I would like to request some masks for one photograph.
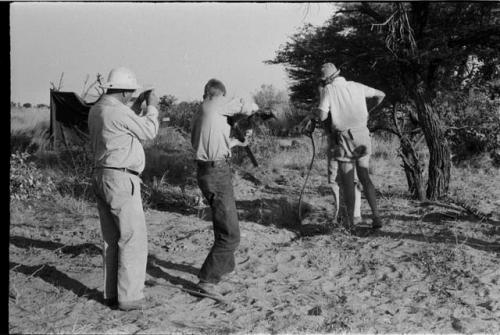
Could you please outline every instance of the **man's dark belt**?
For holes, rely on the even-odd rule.
[[[124,172],[129,173],[136,176],[140,176],[140,173],[136,171],[127,168],[109,167],[98,167],[95,169],[109,169],[116,170]]]
[[[228,165],[228,160],[227,160],[223,159],[225,160],[207,161],[196,160],[196,163],[201,167],[222,167]]]

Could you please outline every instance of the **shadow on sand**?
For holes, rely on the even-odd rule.
[[[404,239],[408,239],[420,242],[435,243],[444,243],[456,245],[459,244],[463,244],[478,250],[490,252],[500,253],[500,244],[496,243],[488,242],[473,238],[454,234],[450,231],[450,233],[442,232],[431,235],[418,234],[399,232],[391,232],[383,230],[374,230],[370,228],[359,227],[351,230],[351,234],[360,237],[387,237],[399,240]]]
[[[308,215],[315,216],[313,206],[305,203],[304,215],[306,218],[301,224],[298,219],[297,212],[298,204],[290,201],[284,197],[280,198],[265,198],[253,200],[243,200],[237,201],[237,206],[239,213],[240,220],[245,220],[255,222],[267,226],[272,225],[276,227],[289,230],[301,236],[311,236],[329,234],[344,228],[352,233],[350,234],[360,237],[388,237],[396,239],[409,239],[417,241],[433,243],[464,244],[478,250],[500,253],[500,244],[483,241],[479,239],[473,238],[444,231],[433,235],[425,235],[421,234],[389,232],[384,230],[374,230],[368,227],[359,227],[355,228],[341,227],[339,223],[328,224],[328,220],[316,220],[319,222],[327,222],[324,224],[309,224]],[[451,212],[434,212],[423,215],[392,215],[388,217],[393,220],[408,221],[416,222],[420,221],[430,223],[439,224],[446,220],[460,220],[475,221],[472,216],[465,214],[459,214]]]
[[[102,249],[91,243],[84,243],[76,245],[65,245],[61,243],[51,241],[37,240],[25,237],[19,236],[10,236],[10,244],[14,245],[17,247],[27,249],[31,247],[40,248],[52,251],[57,250],[61,251],[62,253],[72,255],[72,257],[76,257],[81,254],[86,254],[90,256],[96,256],[102,254]]]
[[[302,223],[299,219],[298,214],[298,201],[291,201],[285,197],[279,198],[264,198],[252,200],[240,200],[236,202],[239,218],[241,220],[254,222],[266,226],[273,226],[280,229],[285,229],[293,232],[301,236],[311,236],[329,234],[339,227],[338,224],[332,224],[331,219],[324,210],[320,210],[316,211],[310,203],[303,202],[303,218]]]
[[[71,291],[80,297],[84,297],[105,304],[102,292],[96,289],[92,289],[86,286],[77,280],[70,277],[52,265],[42,264],[30,266],[14,262],[10,262],[9,269],[22,274],[39,278],[56,287]],[[20,248],[27,249],[31,247],[45,249],[51,251],[60,250],[62,253],[69,254],[75,257],[83,253],[92,256],[97,256],[102,254],[102,249],[91,243],[86,243],[75,245],[66,245],[57,242],[42,240],[37,240],[20,236],[10,236],[10,243]],[[185,272],[193,275],[197,275],[199,271],[197,268],[184,264],[178,264],[159,259],[153,255],[148,255],[147,273],[156,278],[162,278],[174,285],[181,285],[185,288],[192,289],[196,288],[196,284],[180,277],[169,275],[162,269],[170,269]]]
[[[196,290],[197,287],[195,283],[185,279],[177,276],[173,276],[164,271],[163,268],[171,269],[184,272],[191,274],[196,275],[198,274],[199,270],[189,265],[182,264],[178,264],[158,259],[155,255],[148,255],[147,273],[152,276],[159,279],[163,279],[173,285],[180,285],[184,288],[192,290]],[[151,286],[155,286],[152,283]]]
[[[21,264],[14,262],[10,262],[9,267],[10,270],[30,276],[37,277],[54,286],[60,288],[70,291],[80,297],[84,297],[98,302],[104,305],[104,300],[101,292],[96,289],[91,289],[80,282],[70,277],[53,266],[45,264],[30,266]]]

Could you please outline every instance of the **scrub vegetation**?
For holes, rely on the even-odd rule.
[[[276,131],[282,129],[287,113],[307,111],[292,108],[287,100],[276,102],[274,88],[262,87],[269,96],[259,102],[284,111],[277,121],[257,131],[251,147],[262,166],[254,169],[243,151],[235,151],[233,180],[243,238],[237,256],[237,281],[225,285],[231,306],[221,306],[210,300],[196,298],[176,288],[196,282],[196,274],[211,243],[210,213],[197,189],[189,137],[184,126],[187,119],[163,123],[158,138],[145,145],[147,161],[143,189],[150,248],[146,293],[155,308],[127,313],[108,309],[102,301],[101,243],[99,221],[90,186],[91,165],[87,150],[77,146],[56,151],[47,143],[48,113],[46,108],[34,109],[12,108],[11,113],[11,200],[9,314],[9,331],[17,333],[138,333],[359,332],[498,332],[500,264],[499,169],[488,155],[481,155],[452,166],[450,195],[463,199],[489,216],[483,221],[460,207],[421,203],[410,198],[399,154],[399,138],[383,132],[374,135],[371,172],[379,194],[381,212],[388,223],[381,231],[371,234],[332,222],[333,197],[326,183],[325,140],[319,130],[314,133],[318,154],[304,198],[306,214],[301,226],[297,218],[297,200],[311,156],[311,141],[303,136],[279,137]],[[362,213],[368,219],[370,210],[363,199]],[[423,145],[419,149],[422,155],[428,154]]]
[[[187,333],[192,334],[275,333],[500,333],[500,112],[498,3],[346,3],[323,27],[304,26],[280,47],[271,63],[284,65],[292,81],[289,93],[265,84],[254,93],[254,100],[263,109],[272,109],[277,118],[256,127],[251,147],[260,165],[254,168],[243,150],[235,147],[233,158],[233,182],[242,238],[236,255],[237,269],[234,278],[220,285],[228,305],[192,296],[179,288],[192,287],[204,256],[212,244],[211,214],[197,186],[189,133],[191,119],[200,101],[180,102],[169,94],[160,99],[161,130],[157,138],[144,144],[147,159],[142,188],[148,232],[149,252],[145,293],[153,308],[126,313],[106,307],[103,300],[102,244],[99,219],[90,184],[92,165],[87,147],[69,145],[55,150],[48,137],[49,113],[47,106],[11,104],[9,299],[9,332],[18,333],[92,334],[97,333]],[[369,169],[378,194],[380,212],[386,224],[378,231],[333,221],[334,198],[326,178],[325,139],[320,128],[312,134],[317,152],[303,199],[303,221],[297,220],[298,200],[312,155],[312,141],[298,132],[295,126],[315,106],[317,90],[316,72],[324,61],[334,61],[348,80],[358,81],[387,92],[387,101],[370,116],[373,150]],[[370,219],[370,208],[363,197],[361,211],[364,219]]]

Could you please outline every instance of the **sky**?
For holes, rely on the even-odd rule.
[[[97,73],[101,73],[105,78],[113,67],[124,66],[135,72],[140,84],[154,86],[158,95],[172,94],[181,101],[200,100],[204,84],[211,78],[218,78],[225,83],[229,96],[247,96],[257,91],[262,84],[271,84],[280,89],[286,89],[288,80],[282,65],[265,65],[264,61],[274,58],[276,52],[303,24],[321,25],[334,14],[335,5],[331,3],[75,3],[60,3],[11,3],[11,102],[49,103],[50,81],[58,84],[61,73],[64,72],[62,90],[81,93],[86,76],[94,80]]]

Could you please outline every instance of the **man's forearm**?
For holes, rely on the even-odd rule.
[[[242,142],[236,138],[231,137],[230,139],[230,143],[229,144],[230,148],[232,148],[238,146],[245,146],[245,143]]]
[[[320,108],[316,108],[314,112],[315,118],[314,120],[318,123],[324,121],[328,118],[329,113],[327,110],[326,112]]]
[[[159,130],[158,111],[155,106],[147,106],[145,115],[141,116],[131,115],[130,121],[127,124],[127,128],[133,133],[141,140],[151,140],[155,138]]]

